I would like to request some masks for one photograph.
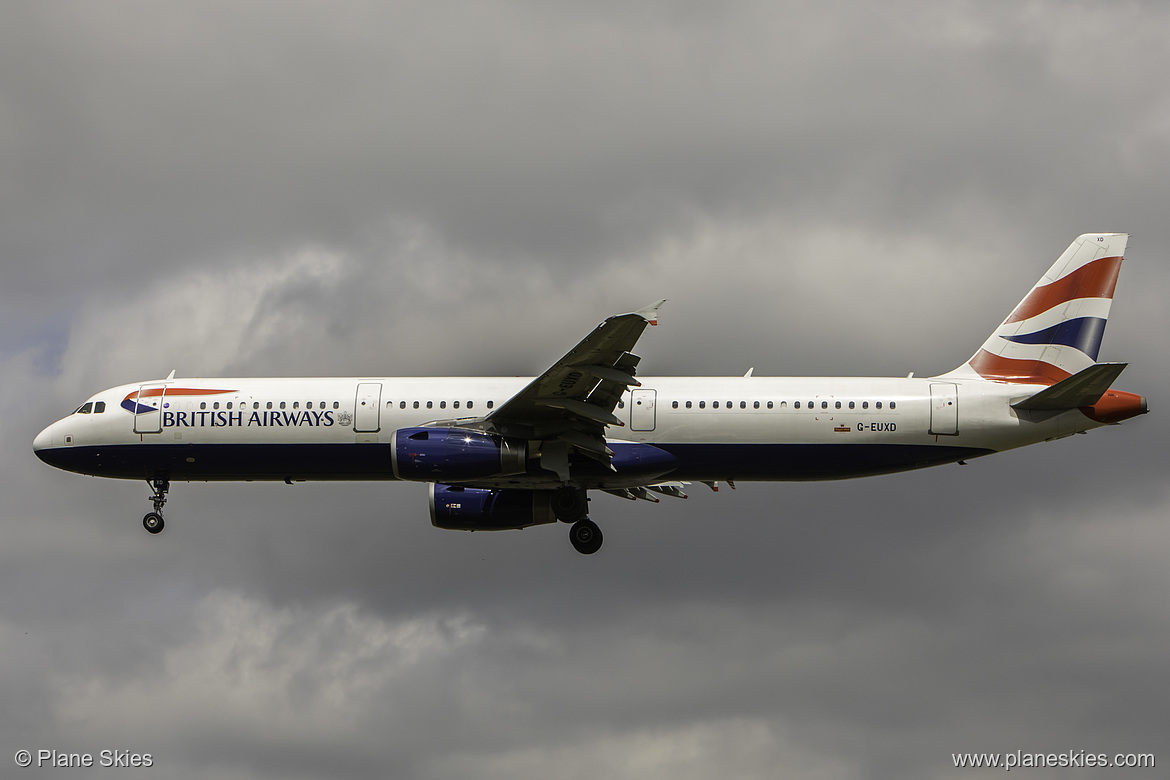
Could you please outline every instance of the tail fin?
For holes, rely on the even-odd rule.
[[[1081,234],[1067,249],[968,362],[952,373],[963,374],[974,373],[986,379],[1003,382],[1052,385],[1096,363],[1128,236],[1124,233]]]

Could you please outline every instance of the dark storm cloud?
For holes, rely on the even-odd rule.
[[[824,777],[933,777],[950,772],[952,751],[1087,751],[1166,753],[1166,612],[1164,418],[1156,388],[1166,385],[1164,223],[1170,130],[1165,12],[1158,4],[899,3],[779,7],[771,3],[702,4],[36,3],[11,10],[0,34],[0,285],[4,530],[0,569],[5,748],[153,751],[156,777]],[[595,497],[608,544],[592,559],[573,554],[560,527],[491,535],[440,532],[427,524],[425,491],[416,485],[175,485],[163,536],[139,532],[146,488],[52,472],[29,455],[33,434],[101,387],[164,375],[529,374],[543,370],[603,317],[669,296],[660,325],[641,340],[642,374],[936,374],[964,361],[1076,234],[1101,229],[1133,233],[1101,359],[1132,361],[1119,386],[1147,393],[1155,414],[1112,429],[933,471],[841,483],[741,486],[655,505]]]

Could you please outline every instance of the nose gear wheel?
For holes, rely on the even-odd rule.
[[[169,480],[161,478],[147,480],[151,487],[152,493],[151,499],[155,510],[145,515],[142,522],[145,529],[152,534],[159,534],[165,526],[162,510],[166,503],[170,487]]]

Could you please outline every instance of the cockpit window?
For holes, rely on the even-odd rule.
[[[94,407],[93,414],[99,414],[104,413],[107,404],[103,401],[99,401],[94,403]]]
[[[76,410],[75,414],[91,414],[93,407],[93,402],[87,402]]]

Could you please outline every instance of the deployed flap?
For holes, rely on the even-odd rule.
[[[1109,388],[1128,364],[1124,363],[1097,363],[1035,394],[1011,405],[1014,409],[1032,411],[1055,411],[1094,405]]]
[[[559,433],[575,430],[600,438],[604,425],[622,425],[612,413],[626,387],[637,383],[633,376],[638,358],[629,353],[648,325],[656,322],[658,308],[666,301],[660,301],[639,311],[608,318],[551,367],[518,393],[483,419],[488,426],[504,434],[524,435],[534,438],[555,438]],[[588,447],[595,453],[605,445],[601,440]],[[576,448],[581,446],[579,437],[565,439]]]

